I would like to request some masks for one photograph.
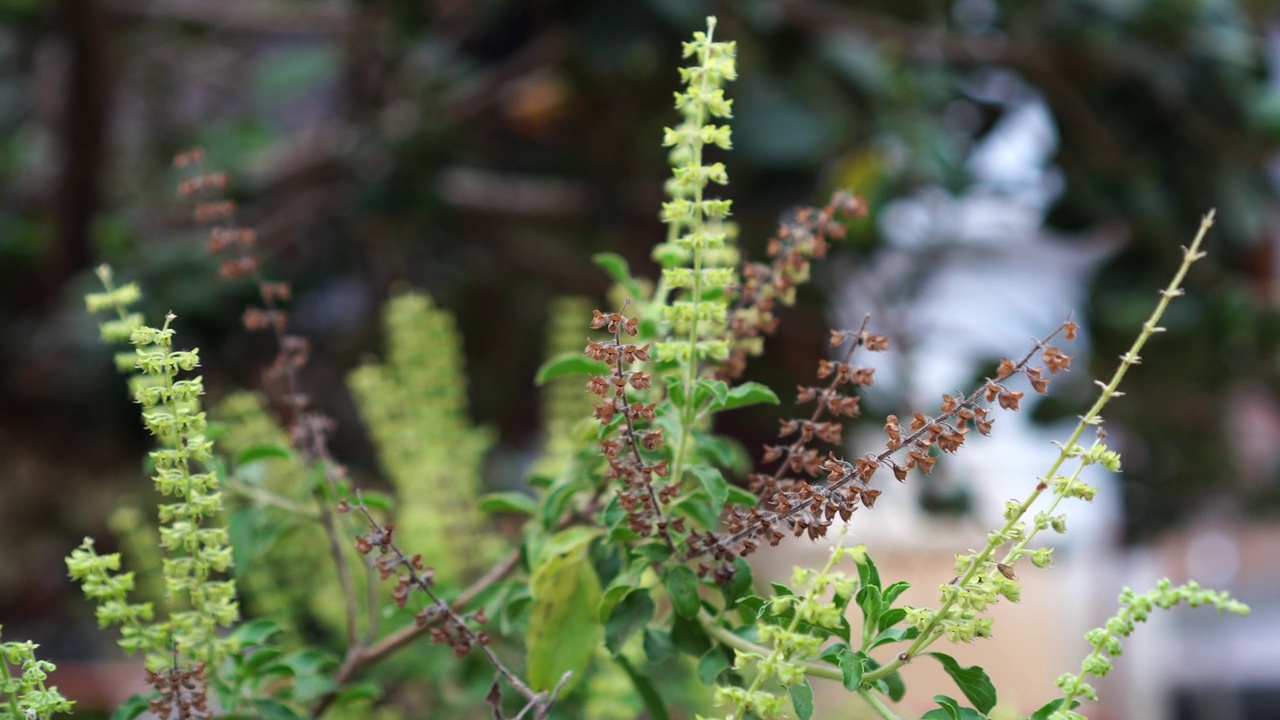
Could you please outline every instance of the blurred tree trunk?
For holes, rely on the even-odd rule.
[[[59,0],[56,12],[57,31],[64,37],[68,53],[68,64],[63,83],[62,111],[58,126],[60,165],[51,206],[54,213],[55,243],[41,270],[41,297],[45,304],[51,301],[63,282],[91,263],[90,228],[101,202],[100,184],[105,163],[105,148],[108,131],[108,111],[112,80],[109,68],[109,30],[106,13],[99,0]]]

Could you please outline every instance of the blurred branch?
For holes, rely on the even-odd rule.
[[[344,34],[350,29],[349,4],[338,2],[311,3],[283,2],[272,0],[106,0],[106,7],[115,13],[151,19],[200,24],[221,29],[245,32],[303,34]]]
[[[438,178],[437,187],[443,200],[459,207],[477,211],[537,216],[576,216],[588,212],[590,195],[588,187],[582,183],[563,179],[540,177],[456,166],[443,169]]]
[[[105,162],[109,107],[112,79],[108,64],[110,28],[99,0],[63,0],[58,7],[59,24],[72,54],[63,83],[63,100],[59,125],[61,159],[56,194],[53,200],[58,251],[42,272],[42,289],[55,296],[64,280],[90,264],[90,225],[100,205],[100,182]]]

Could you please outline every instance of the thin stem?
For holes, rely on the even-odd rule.
[[[353,646],[348,651],[342,665],[334,676],[335,688],[341,688],[369,667],[423,635],[440,622],[443,616],[438,614],[422,625],[413,624],[395,631],[370,647]],[[480,594],[515,570],[520,564],[520,551],[512,551],[456,597],[450,606],[460,609],[466,607]],[[311,711],[311,717],[320,717],[337,696],[337,689],[319,698]]]
[[[1204,217],[1191,245],[1183,248],[1183,260],[1169,284],[1160,294],[1160,300],[1128,351],[1120,357],[1120,364],[1091,407],[1081,418],[1075,429],[1034,490],[998,532],[991,535],[985,548],[972,559],[957,585],[962,588],[968,585],[979,571],[986,566],[993,553],[1007,541],[1008,534],[1025,515],[1030,507],[1049,486],[1066,460],[1077,452],[1077,443],[1087,428],[1100,424],[1102,410],[1112,398],[1122,395],[1117,389],[1131,366],[1140,364],[1140,352],[1152,335],[1165,330],[1157,325],[1172,298],[1184,294],[1181,285],[1191,265],[1205,255],[1199,249],[1214,219],[1215,211],[1211,209]],[[910,647],[891,662],[864,676],[862,683],[866,686],[893,672],[934,642],[943,634],[939,626],[961,594],[956,591],[945,601]]]
[[[871,707],[879,716],[885,720],[900,720],[899,716],[894,713],[877,695],[864,688],[859,688],[858,693]]]
[[[256,501],[264,505],[275,507],[296,516],[310,520],[319,520],[319,512],[315,510],[310,510],[289,498],[240,480],[233,475],[229,475],[224,480],[226,488],[234,493]]]
[[[17,700],[16,694],[10,694],[6,696],[10,716],[16,719],[22,717],[22,713]],[[2,687],[6,687],[10,685],[12,678],[8,668],[8,663],[4,657],[0,655],[0,681],[4,681]]]

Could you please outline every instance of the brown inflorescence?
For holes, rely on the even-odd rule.
[[[781,421],[780,438],[794,438],[790,443],[765,447],[764,461],[779,463],[774,473],[754,473],[747,479],[761,501],[752,507],[728,506],[722,517],[726,532],[695,533],[690,539],[690,557],[710,555],[717,565],[717,577],[732,575],[724,569],[738,556],[750,555],[763,541],[775,546],[788,534],[816,539],[824,536],[837,517],[847,522],[859,506],[872,508],[882,490],[869,486],[878,469],[887,467],[898,481],[904,482],[913,468],[928,474],[943,454],[954,454],[962,447],[971,428],[989,436],[994,419],[988,416],[992,402],[1005,410],[1017,410],[1025,393],[1008,388],[1006,382],[1021,374],[1037,393],[1046,393],[1049,379],[1069,368],[1071,357],[1049,344],[1059,333],[1072,340],[1078,328],[1070,319],[1048,335],[1019,361],[1002,359],[994,376],[968,395],[944,395],[936,417],[915,411],[906,423],[893,414],[884,423],[885,445],[881,452],[865,454],[849,462],[828,451],[825,457],[809,445],[814,439],[837,445],[841,442],[840,422],[820,420],[824,412],[835,418],[857,416],[858,397],[841,392],[841,386],[866,387],[873,383],[873,371],[850,363],[854,351],[860,346],[873,351],[888,350],[887,337],[866,332],[866,321],[857,333],[832,331],[832,347],[841,345],[852,335],[855,339],[841,361],[820,360],[817,375],[831,381],[824,387],[798,387],[797,402],[818,405],[810,418]],[[1030,365],[1038,352],[1045,366]]]
[[[638,346],[623,342],[624,335],[635,336],[638,332],[638,319],[624,315],[628,302],[621,311],[609,313],[594,310],[590,328],[608,332],[613,336],[600,342],[590,338],[584,352],[590,358],[608,365],[609,374],[589,377],[586,390],[600,398],[593,416],[607,428],[614,427],[601,438],[600,447],[608,466],[604,479],[609,482],[617,481],[619,503],[626,513],[630,530],[646,538],[656,533],[673,551],[677,546],[676,537],[687,531],[682,517],[668,518],[662,509],[679,493],[676,485],[663,482],[668,476],[668,459],[654,461],[645,457],[664,446],[662,429],[651,424],[656,418],[655,404],[634,400],[630,393],[643,391],[651,386],[651,373],[630,369],[631,365],[650,361],[649,345]]]
[[[149,710],[155,715],[166,720],[202,720],[211,717],[207,704],[208,683],[203,662],[199,662],[186,669],[175,666],[164,671],[146,670],[146,681],[159,695],[148,700]]]
[[[781,223],[777,232],[767,245],[768,263],[744,263],[741,270],[742,284],[732,289],[729,328],[732,335],[730,357],[716,370],[719,377],[727,380],[740,378],[749,356],[761,354],[763,336],[771,335],[777,327],[778,319],[775,313],[778,305],[793,305],[796,285],[809,280],[811,259],[825,257],[830,241],[842,239],[847,230],[837,217],[863,217],[866,213],[866,207],[862,200],[845,191],[838,191],[823,208],[808,207],[796,210],[791,218]]]

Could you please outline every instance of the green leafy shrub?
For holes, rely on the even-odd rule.
[[[179,156],[198,221],[214,223],[209,242],[227,279],[248,278],[259,288],[262,305],[245,313],[245,327],[274,335],[280,353],[266,373],[278,422],[258,395],[234,395],[221,405],[220,447],[215,447],[200,402],[199,351],[178,349],[172,314],[156,329],[128,310],[141,293],[101,272],[106,292],[89,296],[90,309],[116,312],[102,327],[105,339],[134,345],[120,360],[158,447],[151,455],[157,490],[174,501],[159,506],[160,590],[151,602],[131,602],[135,579],[117,554],[99,555],[89,539],[67,559],[104,625],[120,626],[122,649],[145,655],[152,695],[131,700],[116,716],[135,717],[148,707],[165,717],[475,717],[486,704],[492,717],[813,717],[812,677],[836,680],[884,719],[908,691],[899,670],[919,656],[939,662],[964,699],[939,694],[926,718],[983,718],[996,707],[997,691],[985,672],[935,649],[940,642],[969,643],[992,636],[991,604],[1020,599],[1019,568],[1051,566],[1053,550],[1029,545],[1042,531],[1065,532],[1069,500],[1091,500],[1097,490],[1081,479],[1089,465],[1119,471],[1120,457],[1106,445],[1100,414],[1159,327],[1213,221],[1206,217],[1181,266],[1113,376],[1022,500],[1011,501],[983,547],[957,557],[954,579],[940,578],[937,606],[901,606],[907,583],[883,580],[866,544],[847,548],[841,528],[875,506],[884,492],[963,449],[972,433],[990,434],[998,410],[1018,411],[1026,384],[1039,393],[1072,362],[1054,343],[1077,332],[1070,320],[965,395],[945,395],[936,413],[886,418],[883,449],[847,456],[842,423],[860,414],[859,389],[874,384],[874,371],[855,363],[858,354],[890,349],[871,324],[830,334],[839,359],[825,360],[795,398],[810,414],[781,422],[780,443],[764,448],[764,467],[753,468],[744,447],[715,431],[719,413],[781,401],[773,388],[739,379],[810,269],[864,206],[849,194],[795,214],[769,243],[767,262],[744,262],[735,246],[730,202],[709,192],[728,183],[727,167],[710,156],[733,147],[727,84],[736,78],[735,45],[715,39],[713,18],[684,48],[678,124],[664,132],[672,169],[661,214],[669,233],[652,254],[663,270],[655,285],[636,280],[617,255],[596,258],[623,295],[615,310],[587,312],[581,303],[557,305],[549,359],[537,376],[548,389],[546,451],[521,491],[479,497],[481,465],[491,437],[466,419],[464,366],[452,320],[423,294],[403,293],[386,307],[386,357],[351,372],[350,385],[397,499],[357,487],[327,449],[331,422],[315,411],[298,378],[310,345],[287,330],[288,285],[265,280],[255,256],[253,232],[235,225],[235,205],[214,196],[226,181],[195,153]],[[1086,637],[1093,649],[1078,674],[1059,677],[1061,693],[1031,715],[1036,720],[1069,720],[1095,693],[1083,678],[1107,674],[1124,638],[1154,610],[1184,602],[1242,614],[1248,609],[1221,593],[1163,582],[1148,593],[1123,592],[1119,615]],[[822,569],[796,569],[790,583],[758,588],[746,558],[765,544],[826,537],[834,527],[841,537]],[[8,715],[65,712],[66,704],[46,690],[30,646],[7,645],[6,662],[24,669],[21,680],[3,676]],[[480,510],[522,518],[520,536],[502,540],[487,527]],[[242,622],[233,572],[256,618]],[[1031,504],[1047,493],[1050,507],[1031,515]],[[423,650],[423,637],[457,657]],[[138,528],[137,513],[120,519],[120,528]]]

